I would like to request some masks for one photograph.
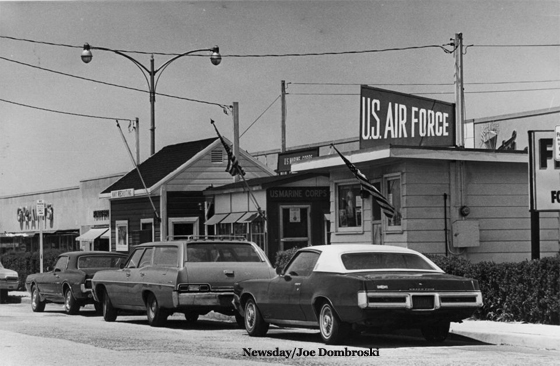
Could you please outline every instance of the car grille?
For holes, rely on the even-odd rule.
[[[412,296],[412,308],[418,310],[430,310],[434,308],[434,303],[435,303],[433,295],[415,295],[417,296]]]

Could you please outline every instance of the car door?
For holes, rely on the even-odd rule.
[[[44,295],[46,299],[53,300],[60,300],[61,297],[60,292],[60,288],[62,284],[62,280],[61,276],[68,266],[69,260],[69,256],[60,256],[57,261],[52,271],[45,273],[39,277],[39,281],[38,285],[40,292]]]
[[[157,246],[154,249],[152,265],[141,269],[141,274],[144,274],[143,278],[144,282],[144,288],[150,290],[156,297],[160,306],[169,307],[173,307],[173,300],[172,293],[176,286],[179,261],[179,250],[177,246],[169,245]]]
[[[140,257],[137,267],[133,268],[132,267],[128,268],[127,286],[129,291],[126,304],[135,307],[144,307],[144,301],[142,297],[142,293],[145,288],[149,287],[150,281],[150,276],[145,276],[151,272],[154,247],[146,247],[143,253]]]
[[[110,299],[114,306],[118,307],[122,305],[127,305],[131,303],[130,299],[131,293],[131,283],[130,278],[132,274],[136,269],[144,252],[145,248],[141,247],[136,249],[125,264],[124,268],[116,271],[113,271],[110,276],[110,281],[106,281],[105,284]]]
[[[269,286],[268,306],[264,306],[263,313],[266,318],[278,319],[282,320],[305,321],[305,316],[300,303],[300,296],[302,287],[311,274],[319,257],[319,253],[312,251],[303,251],[296,254],[281,275],[272,280]]]

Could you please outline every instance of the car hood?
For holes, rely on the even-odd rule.
[[[0,279],[8,277],[18,277],[18,273],[15,271],[8,269],[4,268],[0,268]]]
[[[367,290],[384,291],[456,291],[479,290],[478,282],[473,279],[441,273],[396,272],[361,272],[357,273],[347,274],[346,276],[358,278],[364,281]]]

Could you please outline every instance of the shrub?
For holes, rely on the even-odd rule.
[[[286,266],[291,259],[295,254],[299,248],[295,247],[296,248],[292,248],[285,251],[279,251],[276,253],[276,257],[274,267],[277,268],[282,268]]]
[[[18,273],[19,281],[19,289],[25,289],[25,280],[28,275],[31,274],[40,272],[40,256],[38,252],[20,252],[10,251],[3,255],[0,259],[5,268],[12,269]],[[57,257],[64,251],[58,250],[46,250],[43,254],[43,261],[44,271],[46,271],[47,267],[54,267]]]
[[[560,325],[560,254],[555,257],[547,257],[537,260],[525,261],[517,263],[503,263],[483,262],[472,264],[464,258],[455,257],[429,256],[435,263],[448,273],[478,280],[483,297],[484,305],[475,315],[479,318],[498,321],[519,321]]]

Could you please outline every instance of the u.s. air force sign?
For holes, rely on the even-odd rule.
[[[433,146],[453,146],[455,142],[455,104],[366,86],[361,86],[360,149],[384,145]]]

